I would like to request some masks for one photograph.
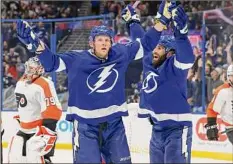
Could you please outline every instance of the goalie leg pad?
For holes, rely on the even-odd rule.
[[[14,136],[13,136],[10,143],[8,147],[8,162],[11,163],[26,163],[26,159],[27,158],[23,157],[22,152],[24,140],[21,136],[16,135]]]
[[[40,156],[32,151],[28,151],[28,148],[30,143],[30,141],[28,145],[28,142],[33,134],[26,134],[20,131],[14,136],[13,135],[11,142],[10,142],[8,150],[9,150],[8,155],[8,162],[11,163],[44,163],[44,158]]]
[[[27,163],[45,163],[44,157],[40,155],[40,154],[36,148],[35,150],[35,145],[34,145],[29,141],[31,140],[28,140],[27,144],[26,148],[27,147],[26,151],[27,155]]]

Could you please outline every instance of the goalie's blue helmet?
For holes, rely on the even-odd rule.
[[[171,50],[175,50],[176,49],[175,40],[173,36],[168,35],[164,35],[163,37],[162,35],[159,41],[158,45],[163,45],[161,46],[165,47],[165,51],[167,52]]]
[[[113,42],[113,37],[114,35],[112,30],[106,26],[102,25],[101,26],[97,26],[92,28],[89,38],[89,41],[94,41],[95,37],[101,35],[109,36],[112,42]]]

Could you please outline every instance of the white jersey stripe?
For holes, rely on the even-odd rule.
[[[68,107],[68,113],[71,114],[76,114],[81,117],[83,118],[90,119],[99,118],[108,116],[117,112],[127,112],[127,105],[128,104],[124,103],[123,104],[119,106],[117,105],[113,105],[106,108],[102,108],[93,110],[89,110],[81,109],[77,107],[73,106],[72,107]]]
[[[176,56],[174,59],[174,65],[178,68],[183,70],[191,68],[193,65],[193,63],[182,63],[176,60]]]
[[[64,62],[60,57],[59,60],[59,66],[57,70],[55,71],[58,72],[62,71],[66,69],[66,66]]]
[[[184,154],[186,159],[188,158],[188,149],[187,144],[188,130],[189,129],[186,125],[183,129],[182,138],[182,154]]]
[[[144,54],[143,51],[143,47],[139,38],[137,38],[136,41],[138,41],[140,46],[135,56],[134,60],[137,60],[142,58]]]
[[[157,120],[160,121],[170,120],[179,121],[192,121],[192,114],[188,113],[178,114],[156,114],[152,111],[145,109],[139,109],[138,113],[141,114],[149,114]]]

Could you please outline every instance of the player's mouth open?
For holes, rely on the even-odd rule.
[[[106,48],[101,48],[101,50],[106,51],[108,49]]]
[[[160,59],[159,58],[159,56],[157,55],[153,55],[153,59],[156,60]]]

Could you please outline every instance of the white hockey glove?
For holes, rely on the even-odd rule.
[[[133,22],[137,23],[140,23],[140,19],[138,14],[137,14],[135,10],[131,5],[127,5],[127,7],[122,10],[121,15],[123,20],[128,24],[135,23]]]
[[[26,45],[27,49],[31,52],[36,52],[34,53],[38,54],[42,53],[45,49],[45,45],[37,36],[33,31],[31,27],[28,22],[22,20],[18,20],[17,23],[17,35],[19,39],[22,43]]]
[[[30,140],[30,145],[31,143],[30,149],[33,151],[37,151],[40,156],[44,156],[46,154],[50,152],[54,145],[57,138],[57,136],[56,132],[53,131],[44,126],[38,126],[35,134]]]
[[[170,10],[176,7],[175,3],[172,3],[166,0],[163,0],[159,7],[157,14],[155,17],[155,23],[160,22],[164,25],[164,29],[167,29],[167,27],[169,24],[171,20],[172,15],[171,14]]]

